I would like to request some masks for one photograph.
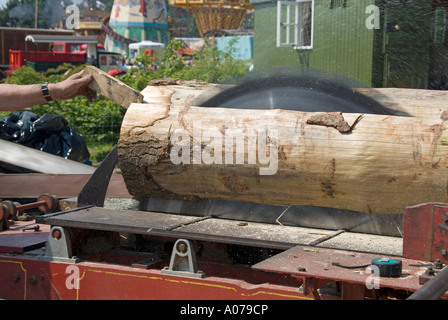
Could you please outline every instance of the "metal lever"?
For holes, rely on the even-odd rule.
[[[448,226],[441,223],[439,223],[438,226],[439,228],[447,232],[448,232]]]

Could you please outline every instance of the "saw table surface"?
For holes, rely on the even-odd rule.
[[[13,252],[22,254],[23,253],[35,249],[43,247],[48,239],[48,235],[51,227],[45,225],[39,226],[39,230],[35,231],[22,231],[25,229],[30,228],[37,225],[32,221],[14,221],[14,224],[10,225],[8,230],[3,230],[0,234],[0,253],[4,253]]]
[[[319,279],[328,280],[332,280],[336,279],[358,284],[362,286],[368,285],[377,286],[383,288],[387,287],[396,289],[417,291],[421,286],[418,280],[419,275],[423,273],[425,268],[419,260],[403,259],[403,274],[399,277],[376,277],[372,276],[372,271],[364,267],[349,269],[333,265],[333,263],[338,263],[345,266],[353,266],[369,264],[374,259],[378,258],[378,254],[368,253],[358,253],[341,250],[300,246],[296,246],[281,253],[254,265],[252,269],[281,274],[293,274],[297,277],[306,277],[312,275]]]
[[[48,224],[56,226],[139,234],[196,240],[256,246],[277,249],[288,249],[298,245],[309,245],[317,242],[316,247],[320,247],[386,254],[398,256],[402,255],[402,238],[347,232],[340,232],[335,236],[323,242],[318,241],[322,238],[334,234],[333,230],[288,226],[223,219],[206,216],[188,216],[184,215],[122,209],[112,209],[100,207],[92,207],[85,209],[73,210],[40,216],[35,220],[39,223]]]

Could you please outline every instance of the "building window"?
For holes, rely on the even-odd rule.
[[[80,51],[81,47],[79,44],[77,45],[71,45],[70,50],[71,51],[69,52]]]
[[[291,46],[297,49],[313,49],[314,11],[314,0],[307,0],[285,1],[280,0],[277,4],[277,47],[284,47]]]

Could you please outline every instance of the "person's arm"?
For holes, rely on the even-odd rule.
[[[42,92],[42,84],[23,85],[7,84],[0,84],[0,111],[12,111],[48,102]],[[91,103],[96,97],[96,92],[88,88],[87,84],[94,78],[90,75],[83,76],[82,71],[75,74],[65,80],[58,83],[52,83],[48,84],[48,92],[52,100],[63,100],[73,98],[80,95],[86,96]]]

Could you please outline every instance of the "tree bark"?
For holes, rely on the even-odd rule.
[[[189,200],[204,198],[247,201],[275,205],[306,205],[328,207],[378,214],[402,213],[406,207],[426,202],[448,202],[448,137],[446,108],[442,100],[448,101],[445,93],[413,90],[403,89],[359,89],[363,93],[374,97],[384,104],[408,113],[415,117],[331,113],[311,113],[282,110],[252,110],[196,107],[207,93],[221,91],[221,86],[188,83],[183,85],[161,86],[149,86],[142,93],[147,104],[131,104],[124,118],[119,143],[119,163],[129,193],[135,197],[153,197]],[[431,105],[425,101],[435,101]]]

